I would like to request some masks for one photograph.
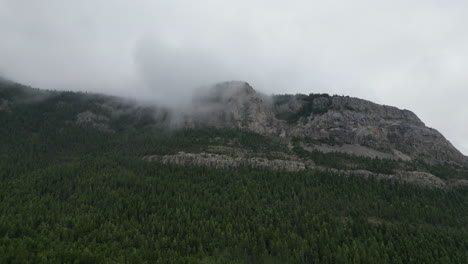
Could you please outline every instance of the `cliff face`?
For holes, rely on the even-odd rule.
[[[289,140],[296,138],[302,139],[308,142],[309,147],[317,149],[328,148],[339,152],[345,146],[348,153],[353,153],[353,149],[360,150],[365,147],[371,152],[379,151],[384,158],[389,155],[397,159],[419,159],[431,163],[453,162],[462,164],[467,162],[467,158],[462,154],[436,130],[428,127],[413,113],[407,110],[401,110],[395,107],[380,105],[361,99],[341,96],[315,95],[287,95],[268,97],[257,93],[248,83],[240,82],[220,83],[205,97],[195,102],[195,111],[185,117],[185,124],[189,127],[204,126],[222,128],[230,128],[250,130],[257,133],[281,137]]]
[[[217,85],[206,94],[194,99],[193,106],[189,109],[192,111],[184,116],[184,125],[187,127],[209,127],[239,129],[243,129],[262,134],[273,135],[279,135],[285,132],[281,121],[276,119],[271,107],[271,100],[266,96],[258,94],[249,84],[242,82],[225,82]]]
[[[395,153],[400,152],[414,159],[421,159],[433,163],[448,161],[460,163],[465,163],[467,159],[448,141],[436,130],[428,127],[413,113],[407,110],[401,110],[394,107],[380,105],[356,98],[334,96],[314,98],[313,105],[321,105],[315,101],[327,101],[328,108],[325,112],[304,116],[298,123],[290,125],[289,134],[298,137],[309,137],[315,139],[327,139],[340,144],[355,144],[389,151]]]
[[[159,161],[165,164],[173,164],[187,167],[202,166],[219,169],[235,169],[244,166],[254,168],[267,169],[277,171],[284,171],[295,172],[304,170],[313,163],[310,161],[285,160],[281,159],[270,159],[262,157],[248,157],[240,156],[234,157],[230,155],[226,155],[209,153],[188,153],[180,152],[174,155],[166,155],[161,157],[157,156],[147,156],[142,159],[149,161]]]
[[[368,157],[376,157],[384,159],[421,160],[431,164],[448,162],[468,165],[468,158],[463,155],[436,130],[428,127],[412,112],[389,106],[380,105],[361,99],[342,96],[331,96],[324,94],[267,96],[256,92],[247,82],[227,82],[221,83],[194,99],[189,111],[162,109],[151,107],[136,106],[121,100],[98,95],[84,100],[80,95],[52,93],[28,88],[16,84],[6,85],[0,91],[0,113],[14,112],[16,105],[45,101],[57,97],[57,109],[67,109],[67,104],[61,101],[82,102],[81,106],[73,108],[78,111],[73,119],[66,122],[75,124],[81,127],[89,127],[105,132],[115,132],[119,130],[152,125],[159,127],[174,125],[187,128],[209,127],[244,130],[280,138],[284,144],[299,140],[302,148],[307,151],[340,152]]]
[[[240,155],[234,151],[229,155],[209,153],[190,153],[180,152],[176,154],[160,156],[156,155],[148,156],[143,157],[143,160],[150,162],[157,162],[187,167],[192,167],[196,166],[220,169],[237,169],[242,167],[246,167],[276,171],[297,172],[299,171],[310,170],[331,172],[347,176],[358,176],[366,178],[373,178],[379,180],[387,180],[404,182],[430,188],[447,189],[454,187],[464,186],[468,186],[468,181],[463,179],[445,180],[429,173],[417,171],[407,171],[397,170],[390,174],[386,174],[376,173],[365,170],[342,170],[331,168],[317,166],[310,160],[303,160],[296,158],[286,160],[284,159],[270,159],[263,157],[249,157]]]

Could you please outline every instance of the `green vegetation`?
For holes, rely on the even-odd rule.
[[[417,171],[427,172],[445,180],[464,179],[468,180],[468,168],[459,165],[446,163],[444,164],[428,164],[418,160],[409,162],[405,162],[400,160],[395,160],[357,156],[345,153],[335,152],[327,153],[321,152],[317,150],[313,151],[304,150],[300,143],[300,139],[295,139],[293,143],[293,152],[299,157],[312,160],[318,165],[325,167],[334,168],[344,170],[365,170],[376,173],[389,174],[393,174],[396,170]],[[332,139],[327,139],[317,140],[305,139],[303,142],[333,145],[338,144]]]
[[[346,178],[328,173],[280,173],[255,170],[221,171],[202,168],[186,169],[147,163],[134,159],[102,158],[65,163],[24,174],[1,184],[0,262],[61,262],[97,263],[106,261],[139,263],[160,261],[164,263],[224,263],[229,260],[235,263],[269,263],[270,258],[282,263],[303,263],[312,260],[322,263],[420,263],[462,263],[468,256],[468,249],[466,224],[468,220],[466,209],[468,198],[467,190],[454,190],[449,192],[421,189],[416,187],[367,181],[356,177]]]
[[[446,163],[442,164],[429,165],[422,162],[418,162],[417,165],[420,168],[430,173],[443,179],[468,179],[468,167],[464,166],[464,167],[459,165]]]
[[[128,116],[110,126],[116,133],[105,133],[75,125],[76,115],[88,109],[103,115],[111,115],[98,105],[109,102],[108,97],[70,93],[33,94],[34,100],[20,103],[19,96],[12,90],[0,88],[0,97],[15,103],[9,112],[0,112],[0,231],[0,263],[466,263],[468,253],[468,189],[460,188],[444,191],[388,182],[382,182],[321,172],[308,171],[297,173],[275,172],[257,169],[219,170],[204,168],[185,168],[146,162],[141,159],[144,155],[174,153],[178,151],[202,152],[208,145],[224,145],[262,152],[287,151],[284,145],[270,138],[240,131],[224,130],[195,130],[167,131],[153,124],[157,118],[139,113],[136,119],[153,121],[138,122]],[[333,160],[346,160],[338,154],[321,158],[332,166],[340,166]],[[135,115],[131,108],[122,105],[121,109],[129,115]],[[300,155],[311,155],[318,164],[316,153],[300,153],[300,149],[295,149]],[[383,170],[383,163],[375,170]]]

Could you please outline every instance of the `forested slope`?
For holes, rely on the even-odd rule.
[[[9,84],[0,89],[0,125],[0,263],[468,263],[468,188],[461,187],[445,190],[426,188],[394,182],[379,181],[321,171],[282,172],[244,167],[234,170],[221,170],[202,167],[186,168],[141,160],[146,155],[166,155],[182,151],[201,152],[213,145],[234,147],[257,153],[289,152],[288,146],[275,139],[244,131],[204,129],[190,130],[168,130],[157,124],[167,122],[164,112],[157,114],[121,103],[121,114],[114,116],[96,105],[116,105],[118,101],[108,97],[88,94],[45,92]],[[90,110],[110,119],[106,131],[89,124],[77,122],[77,115]],[[324,164],[348,164],[347,156],[331,155],[311,157]],[[454,170],[444,167],[438,173],[449,173]],[[362,159],[362,166],[377,161]]]

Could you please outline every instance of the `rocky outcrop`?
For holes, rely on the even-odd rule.
[[[159,156],[157,155],[146,156],[142,159],[149,162],[158,162],[186,167],[192,167],[196,166],[213,168],[218,169],[234,169],[242,167],[246,167],[276,171],[299,172],[299,171],[312,170],[327,172],[347,176],[356,176],[381,180],[387,180],[407,183],[429,188],[446,189],[462,186],[468,186],[468,181],[462,179],[445,181],[427,172],[411,171],[407,171],[399,170],[392,174],[386,174],[376,173],[365,170],[339,170],[339,169],[317,166],[311,161],[297,159],[293,160],[275,159],[269,159],[262,157],[250,157],[244,152],[233,153],[235,156],[202,152],[203,153],[190,153],[180,152],[176,154]]]
[[[185,115],[183,123],[185,127],[195,127],[204,126],[220,128],[243,129],[266,135],[278,136],[290,140],[294,138],[313,140],[320,142],[329,142],[333,144],[319,144],[314,147],[325,152],[331,148],[324,145],[336,146],[347,146],[335,148],[335,150],[359,155],[406,160],[416,159],[431,163],[440,163],[449,162],[461,164],[468,163],[468,158],[463,155],[447,140],[436,130],[428,127],[411,111],[399,109],[395,107],[380,105],[361,99],[342,96],[330,96],[325,94],[297,95],[282,95],[271,98],[257,93],[248,83],[240,82],[228,82],[219,84],[204,96],[200,96],[195,101],[194,106],[190,113]]]
[[[374,173],[369,171],[363,170],[341,170],[329,168],[319,167],[315,167],[314,169],[322,171],[332,172],[336,173],[340,175],[353,176],[358,176],[366,178],[371,178],[379,180],[387,180],[401,182],[420,186],[429,188],[446,189],[454,187],[463,185],[463,182],[456,181],[449,183],[429,173],[416,171],[397,171],[393,174],[388,174]]]
[[[11,106],[11,104],[8,100],[0,99],[0,112],[11,112],[10,104]]]
[[[281,122],[275,118],[271,108],[271,98],[257,93],[248,83],[242,82],[225,82],[217,85],[206,94],[202,95],[194,99],[192,107],[190,107],[190,112],[185,114],[183,121],[185,127],[207,127],[238,129],[243,129],[262,134],[275,135],[283,135],[285,132]]]
[[[396,150],[414,159],[420,159],[430,163],[447,162],[466,163],[467,159],[448,141],[436,130],[428,127],[413,113],[407,110],[401,110],[394,107],[378,105],[361,99],[337,96],[327,98],[321,97],[322,100],[328,100],[330,105],[326,112],[303,117],[301,121],[289,128],[289,136],[317,139],[328,139],[341,144],[356,144],[378,149],[386,149],[392,152]]]
[[[98,130],[102,132],[106,132],[109,133],[114,132],[109,126],[110,119],[107,117],[102,115],[98,115],[90,111],[84,111],[86,112],[79,113],[77,116],[76,120],[76,124],[82,127],[90,127]]]
[[[319,151],[325,153],[333,153],[337,152],[371,158],[387,159],[396,160],[410,161],[411,159],[410,157],[394,149],[392,152],[387,152],[381,151],[367,147],[355,144],[349,144],[331,145],[320,143],[311,144],[309,143],[302,143],[301,146],[304,150],[311,151]]]
[[[448,181],[447,183],[448,187],[452,187],[450,188],[457,187],[468,187],[468,180],[462,179],[456,179],[458,180]]]
[[[198,166],[202,166],[219,169],[229,169],[243,167],[260,168],[278,171],[283,171],[296,172],[305,170],[308,165],[304,162],[297,161],[273,159],[271,160],[261,157],[234,157],[226,155],[207,153],[190,153],[180,152],[174,155],[156,156],[147,156],[142,159],[149,161],[159,161],[165,164],[173,164],[187,167]]]
[[[447,183],[443,180],[429,173],[424,172],[412,171],[398,171],[395,176],[395,180],[397,180],[413,184],[416,184],[422,186],[440,188],[446,188],[448,187]]]

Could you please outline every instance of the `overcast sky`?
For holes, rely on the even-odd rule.
[[[392,1],[358,0],[299,1],[253,0],[79,0],[0,0],[0,74],[19,82],[42,88],[65,90],[87,90],[143,98],[176,104],[182,98],[190,96],[194,88],[223,80],[245,80],[264,93],[304,93],[323,92],[361,97],[375,102],[412,110],[428,125],[439,130],[464,153],[468,154],[468,2],[464,0],[396,0]]]

